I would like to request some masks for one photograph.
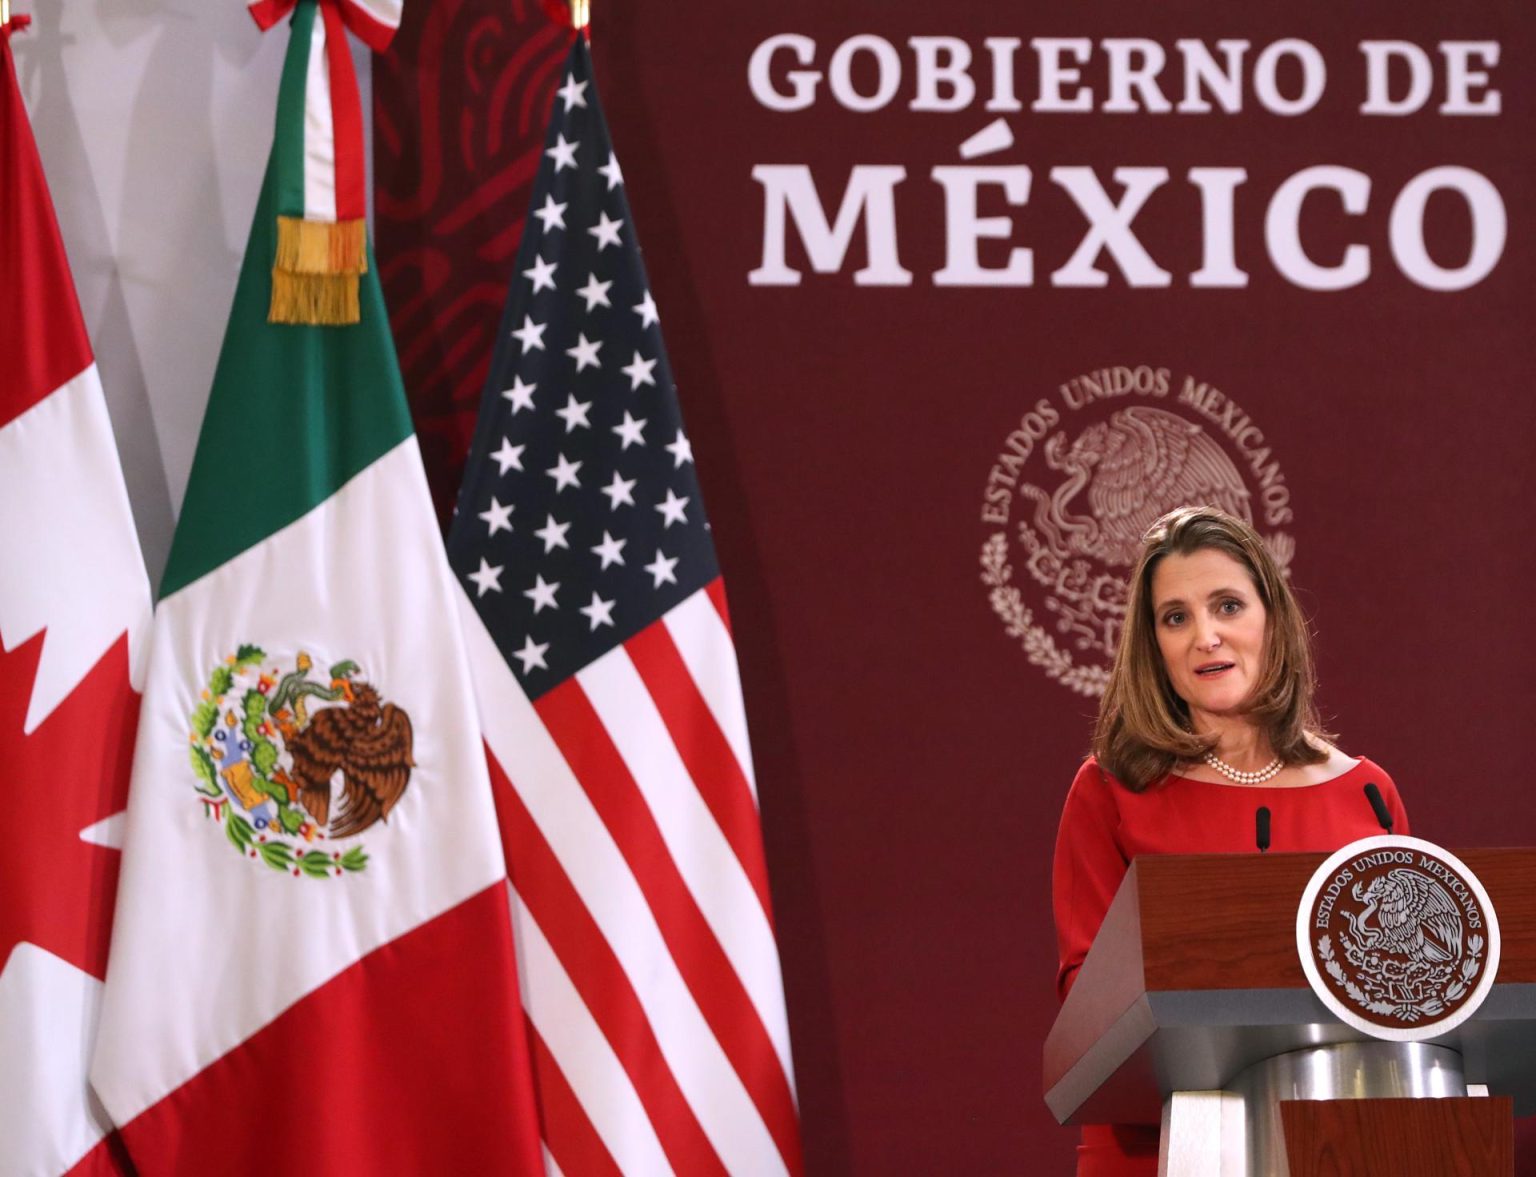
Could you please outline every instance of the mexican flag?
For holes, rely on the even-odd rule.
[[[103,394],[17,78],[6,25],[0,26],[0,783],[5,788],[4,829],[0,833],[0,1173],[113,1172],[110,1124],[90,1095],[86,1077],[105,971],[119,856],[117,851],[151,600]]]
[[[337,34],[312,0],[300,0],[280,89],[278,128],[158,605],[130,791],[122,879],[92,1081],[141,1172],[542,1172],[496,819],[456,615],[455,590],[439,537],[371,256],[357,259],[357,322],[344,327],[270,323],[280,220],[305,214],[285,205],[288,163],[308,161],[306,90],[331,80],[317,39]]]

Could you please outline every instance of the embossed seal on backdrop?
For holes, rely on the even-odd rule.
[[[1365,838],[1338,850],[1317,869],[1304,890],[1297,917],[1297,947],[1313,992],[1344,1022],[1372,1036],[1397,1041],[1416,1041],[1444,1034],[1472,1015],[1488,993],[1497,972],[1500,949],[1498,921],[1483,885],[1459,859],[1444,849],[1421,839],[1388,835]]]
[[[406,711],[383,701],[377,688],[360,677],[360,668],[351,660],[336,662],[322,675],[309,653],[301,651],[290,661],[270,656],[257,645],[243,645],[213,669],[190,717],[190,756],[194,787],[206,818],[219,821],[230,844],[243,855],[295,876],[325,878],[364,870],[369,858],[360,844],[335,845],[337,839],[351,839],[387,817],[406,790],[414,766],[412,725]]]
[[[1164,512],[1183,504],[1215,505],[1257,526],[1282,568],[1288,568],[1294,549],[1290,487],[1262,429],[1234,398],[1207,382],[1161,367],[1116,365],[1071,377],[1048,395],[1035,398],[1003,441],[985,483],[980,515],[987,530],[980,556],[982,584],[1007,636],[1019,642],[1028,660],[1056,682],[1087,696],[1102,694],[1125,613],[1127,580],[1147,527]]]

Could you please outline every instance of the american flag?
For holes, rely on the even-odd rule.
[[[467,635],[513,888],[524,1003],[534,1047],[550,1170],[572,1174],[799,1173],[801,1166],[790,1051],[746,725],[727,610],[694,465],[617,161],[595,91],[585,39],[577,37],[560,87],[449,540],[450,561],[464,591]]]

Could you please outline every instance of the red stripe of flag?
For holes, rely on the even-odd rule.
[[[732,636],[731,623],[723,578],[718,576],[704,589],[708,596],[727,631],[728,636]]]
[[[69,1177],[121,1177],[137,1173],[129,1154],[118,1133],[114,1130],[101,1140],[66,1172]]]
[[[758,814],[751,787],[728,742],[688,670],[665,624],[654,624],[628,640],[624,645],[658,710],[692,780],[744,870],[772,927],[772,914]]]
[[[338,222],[363,219],[366,215],[366,192],[363,123],[360,95],[342,17],[335,5],[322,4],[321,11],[325,24],[326,42],[325,46],[331,78],[330,94],[332,106],[336,217]]]
[[[542,1172],[532,1095],[528,1089],[526,1043],[516,992],[502,985],[465,985],[461,964],[472,959],[490,976],[516,975],[506,930],[510,916],[505,885],[500,881],[356,961],[119,1129],[140,1172],[168,1175],[255,1174],[282,1170],[284,1159],[302,1158],[302,1169],[319,1173],[417,1173]],[[267,1124],[261,1109],[274,1100],[297,1102],[313,1114],[281,1116],[281,1130]],[[461,1045],[472,1040],[484,1048],[467,1054]]]
[[[727,1173],[672,1073],[632,985],[602,931],[571,884],[554,853],[494,755],[487,754],[513,885],[542,931],[627,1074],[673,1167],[684,1174]]]
[[[8,39],[0,34],[0,146],[0,250],[7,276],[0,284],[0,424],[1,428],[91,365],[92,355],[49,192],[19,89]]]
[[[598,715],[576,680],[571,678],[540,698],[535,707],[629,865],[688,989],[773,1136],[790,1172],[796,1172],[798,1129],[794,1097],[772,1041],[737,972],[710,927],[670,853],[660,828],[642,793]]]
[[[542,1037],[529,1019],[527,1024],[538,1081],[544,1140],[562,1173],[584,1177],[623,1177],[621,1170],[603,1142]]]

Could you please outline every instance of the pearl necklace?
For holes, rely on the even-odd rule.
[[[1276,776],[1283,769],[1284,765],[1279,757],[1274,758],[1270,763],[1257,771],[1249,772],[1237,770],[1216,756],[1214,752],[1207,752],[1203,759],[1208,766],[1235,783],[1249,785],[1265,783]]]

